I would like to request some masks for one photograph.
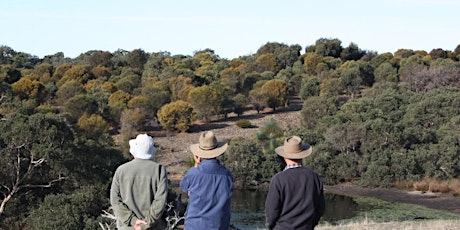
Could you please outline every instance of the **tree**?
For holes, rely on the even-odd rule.
[[[112,119],[117,122],[120,121],[121,114],[123,110],[127,108],[129,100],[131,100],[132,96],[131,94],[127,93],[122,90],[118,90],[109,96],[108,100],[108,104],[113,118]]]
[[[429,54],[433,60],[435,60],[439,58],[443,59],[448,58],[448,52],[443,50],[444,49],[439,48],[437,49],[435,49],[431,50]]]
[[[19,80],[22,76],[21,72],[15,68],[11,65],[0,65],[0,82],[4,82],[10,84],[14,83]]]
[[[126,61],[129,66],[134,69],[138,71],[142,72],[144,68],[144,65],[147,61],[149,56],[144,50],[140,49],[136,49],[132,51],[127,53],[126,56]]]
[[[110,52],[104,51],[98,51],[91,53],[91,54],[89,58],[89,63],[93,68],[99,66],[107,68],[112,68],[113,64],[111,60],[111,59],[113,56]]]
[[[363,57],[365,52],[361,51],[361,50],[358,46],[358,45],[352,42],[349,46],[342,50],[342,51],[340,54],[341,59],[345,61],[350,60],[358,61],[362,56]]]
[[[144,122],[146,119],[146,112],[139,108],[133,108],[131,109],[126,109],[122,112],[120,120],[120,127],[121,125],[120,132],[123,145],[124,146],[129,146],[129,141],[132,137],[137,135],[138,130],[142,130],[142,126]],[[128,150],[130,148],[124,148],[123,153],[126,158],[130,158],[130,154]]]
[[[341,46],[341,42],[338,38],[333,39],[321,38],[315,41],[315,53],[319,55],[324,57],[329,56],[331,56],[335,58],[339,58],[341,53],[342,53],[343,47]]]
[[[374,73],[375,79],[377,82],[382,81],[394,82],[398,82],[398,78],[397,69],[387,62],[384,62],[375,69]]]
[[[180,100],[166,104],[162,107],[160,109],[157,114],[160,123],[165,129],[170,130],[179,130],[183,132],[188,131],[192,125],[196,118],[196,114],[194,111],[192,106],[188,103],[181,100]]]
[[[272,175],[262,175],[261,169],[265,163],[265,158],[263,153],[260,147],[252,140],[247,139],[240,137],[232,139],[226,152],[223,156],[223,163],[232,173],[234,177],[236,184],[242,184],[243,188],[252,184],[256,184],[260,183],[263,179],[269,179]]]
[[[39,103],[45,100],[47,93],[46,94],[45,86],[38,81],[33,81],[27,78],[21,78],[20,80],[16,82],[11,85],[13,90],[20,99],[32,99]]]
[[[315,53],[307,53],[305,56],[304,60],[304,64],[306,71],[306,73],[310,75],[314,75],[319,74],[317,71],[317,66],[322,63],[323,63],[323,57]]]
[[[331,78],[329,79],[325,79],[321,81],[320,92],[320,96],[335,96],[340,94],[340,89],[341,91],[340,84],[340,78]]]
[[[53,116],[41,114],[34,114],[30,116],[26,116],[18,113],[13,113],[5,116],[0,122],[0,154],[2,161],[0,161],[0,190],[2,197],[2,202],[0,206],[0,216],[4,211],[7,204],[11,199],[19,193],[23,193],[32,189],[37,188],[45,189],[53,186],[66,178],[66,171],[62,160],[69,156],[70,151],[72,147],[73,136],[69,127],[61,120],[57,116]]]
[[[63,112],[64,112],[67,119],[70,124],[76,124],[80,118],[82,116],[85,114],[90,115],[98,112],[98,105],[96,101],[92,98],[89,96],[85,94],[79,94],[69,99],[64,105]]]
[[[258,73],[259,72],[269,71],[275,73],[277,73],[278,72],[280,68],[278,65],[276,57],[274,54],[263,54],[259,56],[258,56],[256,60],[256,62],[259,67]]]
[[[256,110],[258,114],[264,109],[267,104],[267,96],[264,91],[263,93],[262,91],[257,89],[254,89],[249,92],[249,98],[250,102],[255,110]]]
[[[357,96],[356,95],[359,93],[362,82],[358,68],[346,68],[341,70],[340,75],[340,85],[342,89],[346,90],[346,91],[352,98]]]
[[[183,75],[179,75],[179,76],[168,79],[168,82],[169,90],[171,93],[171,101],[175,101],[180,99],[179,96],[180,91],[188,86],[192,84],[192,79],[184,76]]]
[[[100,79],[104,81],[107,81],[111,75],[109,68],[102,66],[97,66],[93,68],[92,68],[91,72],[94,76],[96,79]]]
[[[101,208],[107,207],[108,203],[102,188],[98,188],[95,186],[86,186],[76,190],[68,194],[61,193],[57,194],[51,194],[45,197],[38,207],[32,210],[26,221],[27,229],[38,230],[50,230],[54,229],[58,226],[63,229],[99,229],[98,220],[101,220]]]
[[[64,105],[69,99],[77,95],[84,94],[86,93],[86,91],[82,84],[74,80],[71,80],[66,82],[61,86],[59,87],[57,92],[56,93],[57,98],[58,96],[58,100],[57,100],[60,105]]]
[[[302,125],[303,125],[308,129],[314,129],[320,123],[321,119],[332,116],[338,111],[339,103],[336,97],[320,96],[312,96],[314,97],[309,97],[303,102],[303,106],[301,112]]]
[[[267,96],[267,105],[275,111],[276,107],[284,106],[287,101],[287,83],[284,81],[278,79],[274,79],[269,81],[268,81],[262,86],[262,90]]]
[[[320,83],[321,83],[318,78],[314,77],[307,77],[302,80],[302,82],[301,87],[299,95],[302,100],[306,100],[309,97],[315,96],[319,96],[320,90]]]
[[[192,106],[197,115],[198,119],[201,119],[206,122],[210,121],[212,115],[218,115],[221,111],[221,103],[219,95],[217,91],[210,87],[205,85],[206,86],[201,86],[193,89],[189,92],[189,96],[188,101]]]
[[[92,79],[93,79],[93,75],[91,74],[90,67],[88,66],[77,65],[73,66],[65,72],[61,79],[60,78],[56,84],[59,87],[65,83],[65,82],[70,80],[74,80],[83,84]]]
[[[102,116],[95,114],[87,115],[89,114],[83,114],[78,120],[76,127],[76,129],[79,135],[78,136],[83,138],[92,140],[96,143],[105,143],[109,136],[108,137],[109,126]]]
[[[52,79],[54,68],[51,64],[46,63],[42,63],[35,66],[31,78],[33,80],[35,80],[39,81],[43,84],[52,83]]]
[[[152,116],[156,116],[157,111],[165,104],[170,102],[170,93],[167,85],[155,78],[148,78],[144,83],[142,88],[141,89],[141,94],[149,100],[149,108],[153,114],[152,115]]]
[[[246,108],[248,101],[247,97],[242,94],[238,94],[233,98],[234,104],[234,112],[239,116],[241,116],[244,112]]]

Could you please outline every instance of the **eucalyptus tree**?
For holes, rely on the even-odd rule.
[[[144,69],[144,66],[147,61],[150,55],[143,50],[141,49],[134,49],[126,54],[125,56],[125,60],[129,67],[133,68],[134,69],[140,73],[142,73]]]
[[[19,80],[22,76],[21,72],[16,68],[15,69],[12,65],[6,64],[4,65],[0,65],[0,82],[4,82],[8,84],[11,84]]]
[[[188,131],[195,121],[197,117],[195,116],[197,115],[193,108],[191,104],[185,101],[179,100],[163,105],[165,106],[161,107],[157,114],[158,119],[163,128],[167,130],[176,130],[184,132]]]
[[[28,116],[18,113],[6,114],[0,122],[0,152],[1,156],[0,179],[2,200],[0,207],[0,216],[4,212],[7,207],[8,202],[19,194],[28,192],[34,190],[40,190],[52,187],[66,179],[68,172],[64,164],[66,158],[71,158],[73,135],[69,127],[57,116],[52,115],[36,114]]]
[[[344,48],[340,54],[340,58],[345,61],[350,60],[354,60],[356,61],[360,59],[364,56],[365,52],[360,49],[356,43],[351,42],[348,47]]]
[[[384,62],[377,67],[374,72],[375,80],[377,82],[385,81],[386,82],[398,82],[399,80],[398,76],[397,69],[388,62]]]
[[[271,108],[275,111],[277,107],[281,107],[286,105],[288,96],[287,84],[285,81],[277,79],[273,79],[268,81],[263,85],[261,89],[267,97],[267,106]]]
[[[197,115],[198,119],[201,119],[206,122],[210,121],[212,117],[218,115],[222,111],[222,107],[221,98],[218,91],[209,86],[205,85],[206,86],[195,87],[197,88],[192,89],[189,93],[188,101],[192,106]]]
[[[341,53],[342,53],[343,48],[341,44],[342,42],[338,39],[337,38],[331,39],[325,38],[321,38],[315,41],[314,52],[319,55],[324,57],[327,56],[331,56],[335,58],[339,58]]]
[[[316,77],[308,76],[303,78],[301,83],[300,86],[300,90],[299,95],[302,100],[305,100],[310,97],[319,96],[320,92],[320,87],[321,81]]]

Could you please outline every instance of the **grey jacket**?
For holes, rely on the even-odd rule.
[[[117,229],[128,229],[132,230],[136,220],[140,219],[144,220],[149,224],[146,226],[142,226],[142,229],[161,229],[159,225],[165,207],[168,191],[168,184],[167,173],[165,167],[157,163],[150,160],[135,159],[118,167],[114,175],[110,192],[110,202],[115,214],[117,218]]]

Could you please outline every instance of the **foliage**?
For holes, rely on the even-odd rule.
[[[11,85],[13,90],[17,96],[21,99],[32,99],[38,102],[39,103],[43,101],[44,101],[46,94],[45,88],[43,84],[38,81],[34,81],[27,78],[21,78],[20,80],[16,82]]]
[[[169,103],[160,108],[157,114],[158,119],[160,123],[165,129],[170,130],[178,130],[184,132],[189,130],[196,118],[196,115],[192,106],[188,103],[184,101],[180,100],[173,102]]]
[[[98,221],[96,220],[100,219],[101,207],[107,207],[108,203],[104,193],[101,188],[90,187],[88,186],[80,189],[69,194],[53,194],[46,196],[44,200],[37,208],[32,210],[29,216],[26,218],[25,223],[28,229],[47,229],[51,230],[56,228],[58,226],[63,229],[99,229]]]
[[[256,183],[262,179],[262,175],[260,173],[260,168],[264,162],[264,158],[263,154],[261,150],[258,146],[256,142],[246,139],[240,137],[238,138],[234,138],[230,143],[225,155],[225,159],[223,162],[226,167],[230,169],[234,177],[234,180],[240,182],[245,186]]]
[[[285,81],[277,79],[273,79],[268,81],[263,85],[261,89],[266,96],[267,94],[267,106],[275,110],[277,106],[278,107],[284,106],[287,101],[288,92],[287,91],[287,84]]]
[[[242,120],[238,120],[235,124],[237,126],[241,128],[248,128],[252,127],[252,125],[250,121],[246,119],[240,119]]]
[[[264,126],[259,129],[256,133],[256,137],[259,142],[260,140],[260,142],[262,146],[263,152],[267,154],[274,153],[274,149],[278,146],[279,146],[284,142],[283,137],[284,133],[282,128],[279,125],[277,120],[276,119],[272,117],[264,124]]]
[[[315,96],[319,96],[320,90],[320,83],[321,83],[319,79],[312,77],[306,77],[308,78],[303,78],[299,95],[302,100],[306,100],[309,97]]]
[[[0,179],[2,199],[2,203],[0,207],[0,215],[2,214],[9,200],[19,193],[23,193],[34,188],[48,188],[65,179],[68,174],[68,172],[64,164],[65,159],[71,159],[71,152],[73,136],[69,127],[60,119],[56,116],[52,115],[36,114],[29,116],[17,113],[13,113],[5,116],[0,123],[0,152],[1,156]]]
[[[188,101],[193,108],[196,113],[198,119],[201,119],[205,122],[210,121],[212,115],[218,115],[221,109],[221,104],[219,94],[216,90],[208,86],[203,86],[192,89],[189,93]]]

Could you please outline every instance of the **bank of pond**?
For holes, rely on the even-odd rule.
[[[320,224],[326,224],[339,225],[368,219],[377,222],[403,221],[414,220],[438,220],[451,219],[460,220],[460,215],[445,211],[436,210],[417,205],[410,204],[389,202],[374,198],[357,196],[353,197],[330,193],[326,193],[326,213],[322,218]],[[235,190],[232,200],[232,215],[231,224],[236,228],[242,230],[264,229],[264,209],[267,192],[256,190]]]

